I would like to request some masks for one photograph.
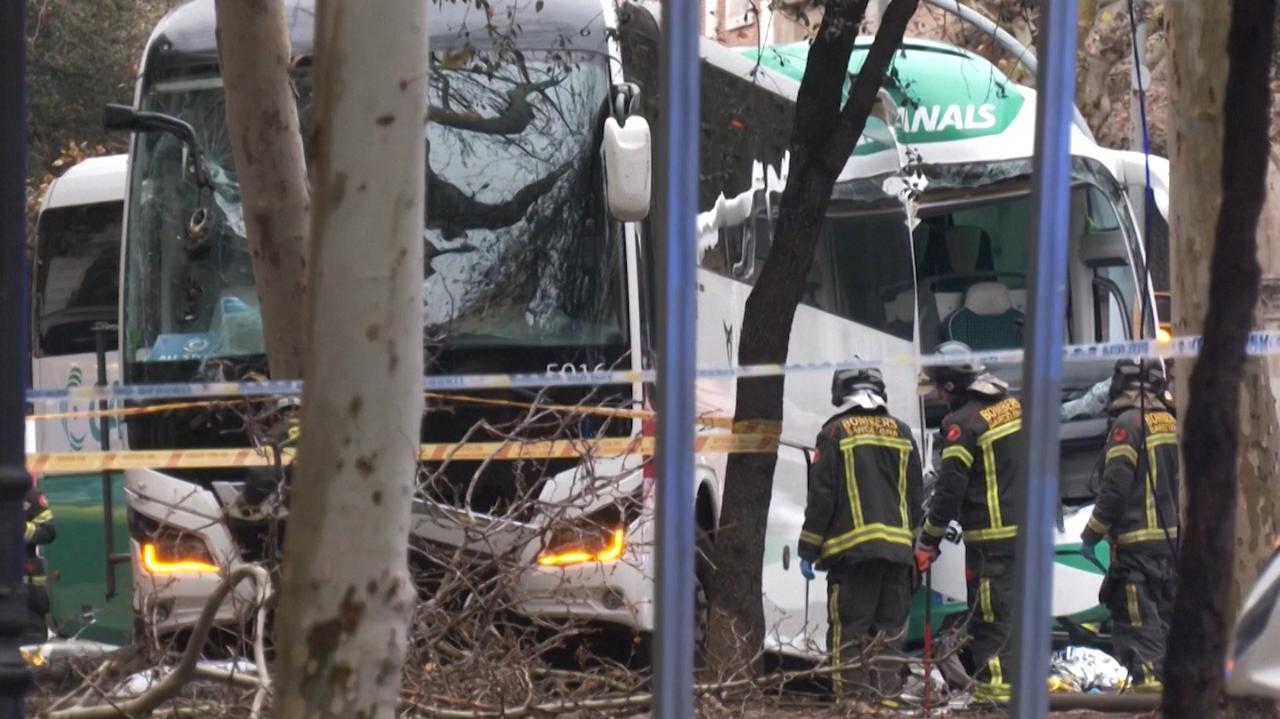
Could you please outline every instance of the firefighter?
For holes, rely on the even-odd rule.
[[[942,438],[941,461],[932,498],[916,548],[916,565],[923,573],[938,556],[946,527],[957,518],[963,529],[969,614],[969,631],[976,668],[972,695],[975,700],[1005,703],[1010,699],[1011,687],[1007,680],[1010,667],[1014,580],[1014,551],[1017,529],[1014,520],[1014,483],[1019,475],[1022,458],[1021,405],[1009,392],[1007,383],[989,374],[981,363],[971,362],[927,368],[925,372],[936,396],[949,404],[951,412],[943,418],[940,430]],[[955,356],[971,353],[967,345],[950,340],[937,347],[937,354]]]
[[[44,559],[38,555],[37,547],[53,542],[55,535],[52,511],[48,508],[48,503],[32,475],[30,488],[24,500],[25,521],[24,538],[26,547],[25,562],[28,614],[27,636],[29,640],[44,642],[48,638],[47,615],[50,609],[50,601]]]
[[[1159,364],[1122,359],[1114,368],[1108,407],[1110,422],[1096,504],[1082,536],[1081,554],[1097,565],[1096,546],[1105,536],[1114,548],[1114,555],[1098,597],[1108,608],[1112,619],[1114,652],[1130,673],[1130,679],[1136,691],[1160,692],[1164,649],[1172,610],[1176,580],[1177,501],[1179,464],[1176,421],[1167,402],[1165,375]]]
[[[881,373],[876,369],[836,371],[832,384],[832,404],[842,409],[825,423],[816,440],[816,458],[809,476],[805,519],[798,545],[801,571],[807,581],[814,580],[814,566],[827,572],[829,624],[827,641],[832,663],[837,665],[858,657],[878,635],[883,646],[892,643],[905,629],[912,587],[913,538],[922,516],[923,493],[921,460],[909,426],[888,413],[886,388]],[[886,696],[898,693],[895,670],[881,668],[871,673],[859,671],[842,672],[833,678],[838,701],[844,698],[846,683],[867,686],[877,695]]]

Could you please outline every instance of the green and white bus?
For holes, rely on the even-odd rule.
[[[87,159],[71,167],[49,185],[41,203],[32,252],[30,338],[32,387],[39,389],[57,389],[95,384],[102,373],[108,383],[118,381],[120,368],[116,346],[119,303],[120,254],[127,166],[125,154]],[[50,621],[54,632],[123,645],[132,631],[131,579],[127,564],[110,557],[116,549],[122,554],[127,548],[123,478],[119,472],[44,477],[41,485],[55,517],[57,540],[41,549],[47,561],[51,603]],[[28,452],[100,451],[105,446],[119,448],[124,440],[123,424],[115,417],[105,421],[75,415],[98,407],[75,401],[37,407],[37,413],[62,416],[28,422]],[[103,502],[108,490],[112,501]],[[110,542],[103,526],[110,528]]]
[[[426,322],[432,374],[650,369],[655,355],[655,226],[633,211],[649,198],[614,198],[604,180],[619,162],[648,162],[646,142],[625,150],[613,143],[617,128],[660,128],[659,29],[651,3],[558,0],[537,11],[513,0],[494,0],[494,18],[518,17],[522,30],[514,37],[465,32],[473,11],[465,4],[442,4],[431,17],[433,123],[427,125],[429,208],[424,219]],[[790,360],[816,362],[927,352],[945,338],[963,339],[980,350],[1019,346],[1024,315],[1034,96],[980,57],[950,46],[910,39],[894,59],[894,82],[867,133],[845,165],[791,335]],[[174,10],[156,27],[145,53],[132,111],[117,111],[117,121],[132,128],[120,312],[122,380],[127,384],[241,379],[266,370],[243,215],[227,136],[211,0],[195,0]],[[519,608],[532,616],[581,618],[645,632],[653,627],[653,466],[633,458],[451,463],[415,502],[414,540],[521,559],[523,567],[510,588]],[[744,53],[703,40],[698,363],[705,368],[735,364],[746,296],[768,256],[776,202],[786,178],[786,144],[805,58],[804,44]],[[192,623],[220,571],[269,553],[270,484],[244,470],[126,470],[134,604],[165,632]],[[1143,156],[1100,148],[1079,130],[1072,137],[1073,175],[1067,340],[1075,343],[1124,339],[1139,333],[1130,310],[1145,292],[1141,236],[1125,193],[1142,182]],[[827,375],[790,377],[767,536],[764,590],[770,652],[813,658],[821,654],[826,593],[808,592],[792,560],[803,514],[809,449],[830,408]],[[1081,618],[1095,608],[1100,575],[1069,558],[1091,499],[1089,475],[1105,434],[1104,418],[1066,422],[1062,449],[1066,519],[1057,569],[1055,615]],[[129,418],[125,440],[132,449],[193,449],[248,445],[236,414],[186,410]],[[466,394],[508,405],[442,399],[421,430],[424,443],[458,441],[481,419],[492,426],[518,419],[534,392],[475,390]],[[286,2],[302,124],[310,127],[313,0]],[[913,368],[888,367],[891,411],[915,425],[927,455],[940,411],[919,401]],[[694,502],[703,541],[714,541],[724,488],[724,454],[699,454]],[[649,388],[639,383],[551,390],[550,402],[633,409],[645,406]],[[631,437],[647,431],[643,422],[560,417],[554,428],[583,437]],[[954,609],[964,592],[958,534],[938,565],[934,600]],[[732,416],[733,382],[700,381],[698,412]],[[1064,388],[1069,400],[1108,375],[1109,367],[1072,365]],[[198,208],[213,216],[196,245],[182,239]],[[1167,164],[1153,158],[1158,206],[1165,211]],[[716,592],[714,569],[698,564],[699,598]],[[189,125],[147,123],[133,111],[160,113]],[[162,562],[142,562],[143,546],[167,546]],[[581,477],[610,478],[582,501]],[[541,514],[530,506],[563,506],[570,499],[571,513]],[[212,188],[199,188],[194,164],[200,158]],[[898,191],[906,175],[916,184],[907,203]],[[868,41],[859,41],[852,68],[864,59]],[[1017,385],[1017,368],[997,368]]]

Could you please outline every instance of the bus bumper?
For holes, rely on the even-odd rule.
[[[125,494],[129,511],[131,565],[133,577],[133,610],[157,635],[164,636],[195,625],[208,600],[220,583],[224,574],[244,564],[237,547],[221,518],[221,508],[212,492],[192,483],[150,470],[130,470],[125,473]],[[144,562],[143,546],[158,536],[171,536],[179,535],[193,547],[203,545],[206,555],[189,557],[216,566],[217,571],[194,571],[184,568],[157,567]],[[248,616],[255,594],[252,580],[241,581],[221,604],[215,618],[215,625],[231,625]]]
[[[630,545],[619,559],[608,562],[591,561],[567,566],[538,566],[532,553],[529,557],[530,565],[520,573],[514,592],[516,610],[530,616],[549,619],[581,620],[619,625],[643,633],[652,632],[654,625],[654,578],[652,546],[637,543]],[[634,529],[628,533],[628,539],[639,538]]]

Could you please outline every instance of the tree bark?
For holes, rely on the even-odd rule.
[[[790,167],[768,260],[746,301],[738,357],[740,365],[785,362],[794,315],[825,219],[834,183],[861,134],[893,56],[919,0],[893,0],[885,12],[867,58],[842,109],[840,103],[855,39],[869,0],[828,0],[821,24],[810,50],[798,96],[790,143]],[[724,500],[712,558],[717,574],[711,601],[712,617],[708,650],[713,661],[723,668],[743,667],[761,648],[765,631],[762,598],[763,552],[777,454],[731,454],[727,462]],[[739,379],[736,391],[735,421],[781,421],[784,383],[783,377]]]
[[[1280,465],[1280,423],[1278,419],[1276,386],[1280,376],[1280,357],[1249,359],[1241,400],[1241,436],[1239,460],[1240,492],[1237,517],[1236,556],[1228,604],[1230,624],[1235,622],[1235,613],[1260,572],[1261,566],[1271,555],[1280,531],[1280,482],[1276,481],[1277,469]],[[1255,326],[1269,330],[1280,330],[1280,172],[1273,147],[1268,168],[1267,197],[1259,227],[1259,256],[1263,277]]]
[[[419,0],[386,0],[372,13],[341,0],[322,0],[317,7],[316,141],[310,348],[307,358],[299,462],[290,492],[277,639],[277,717],[395,717],[414,594],[408,570],[408,540],[423,400],[423,224],[425,142],[421,118],[426,107],[427,44],[426,5]]]
[[[1272,33],[1255,30],[1274,27],[1275,8],[1273,0],[1234,0],[1230,7],[1225,92],[1197,94],[1193,90],[1212,89],[1215,77],[1199,77],[1212,63],[1211,56],[1187,54],[1185,50],[1219,42],[1209,34],[1221,28],[1218,3],[1176,3],[1175,56],[1176,169],[1186,167],[1178,152],[1193,144],[1209,145],[1213,137],[1221,137],[1221,155],[1210,165],[1221,168],[1221,193],[1211,263],[1203,348],[1190,376],[1183,445],[1186,483],[1185,522],[1179,561],[1180,581],[1168,645],[1163,710],[1167,717],[1214,717],[1220,699],[1232,565],[1234,559],[1241,387],[1246,365],[1245,340],[1251,328],[1261,280],[1257,240],[1259,219],[1265,200],[1269,152],[1260,151],[1268,146]],[[1204,137],[1183,134],[1188,126],[1204,122],[1216,130],[1215,112],[1221,117],[1221,133]],[[1184,257],[1179,260],[1179,277],[1185,272]],[[1194,116],[1185,125],[1181,114]]]
[[[302,376],[305,351],[309,200],[304,153],[296,102],[290,76],[290,44],[282,0],[218,0],[216,6],[219,60],[225,89],[226,120],[238,180],[270,371],[274,379],[296,379]]]

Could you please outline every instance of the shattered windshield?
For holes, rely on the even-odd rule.
[[[618,346],[627,341],[620,237],[605,208],[598,146],[609,89],[605,60],[588,53],[523,51],[501,61],[473,51],[460,61],[455,53],[434,57],[429,96],[427,208],[423,231],[426,259],[424,268],[425,328],[429,340],[449,347]],[[198,253],[185,248],[186,226],[201,199],[190,170],[189,152],[177,138],[161,132],[138,133],[132,170],[126,277],[125,348],[132,361],[155,362],[253,356],[263,354],[260,314],[230,144],[227,138],[221,79],[210,76],[158,82],[144,94],[141,109],[180,117],[196,129],[213,183],[211,227]],[[308,73],[295,78],[304,137],[309,136],[311,95]]]

